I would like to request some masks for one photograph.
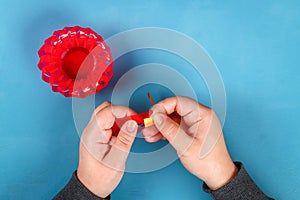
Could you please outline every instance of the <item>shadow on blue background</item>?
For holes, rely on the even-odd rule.
[[[149,26],[161,27],[173,29],[188,35],[204,46],[218,66],[226,87],[227,99],[227,113],[224,131],[228,147],[234,160],[241,160],[259,186],[268,194],[277,199],[298,199],[300,194],[300,156],[299,152],[300,140],[299,116],[300,106],[299,60],[300,44],[300,6],[298,1],[252,1],[248,3],[235,1],[218,2],[214,1],[173,1],[173,3],[156,1],[133,1],[129,3],[124,1],[59,1],[55,0],[46,2],[34,0],[24,2],[12,0],[7,2],[1,1],[0,13],[0,76],[0,156],[1,160],[0,177],[0,199],[50,199],[64,186],[77,166],[79,137],[74,126],[72,115],[72,101],[59,94],[52,93],[49,85],[41,80],[41,74],[37,67],[38,58],[37,53],[44,40],[56,30],[68,26],[78,25],[91,27],[105,38],[122,31],[134,28]],[[201,181],[190,175],[177,160],[172,165],[154,172],[142,174],[126,174],[113,195],[114,199],[212,199],[201,190]],[[114,67],[115,75],[107,88],[96,95],[97,105],[110,98],[111,90],[117,81],[126,71],[140,64],[152,62],[162,63],[171,66],[190,78],[191,83],[200,87],[197,94],[203,104],[209,105],[210,98],[203,81],[187,70],[188,63],[175,56],[162,52],[144,50],[130,53],[118,59]],[[156,88],[161,99],[171,93],[154,85],[136,91],[137,98],[132,98],[132,108],[143,111],[147,106],[138,101],[142,98],[140,92]],[[162,146],[164,142],[150,145],[139,139],[134,146],[134,151],[141,151]]]

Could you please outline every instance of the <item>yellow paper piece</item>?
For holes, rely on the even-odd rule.
[[[144,126],[147,127],[154,125],[154,123],[152,119],[153,118],[145,118],[144,121]]]

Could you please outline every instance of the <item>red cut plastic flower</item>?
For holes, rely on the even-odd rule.
[[[55,31],[51,37],[45,40],[45,42],[38,52],[40,59],[38,66],[42,73],[42,79],[50,84],[54,92],[59,92],[67,97],[78,97],[83,98],[89,95],[96,93],[106,86],[112,77],[113,73],[112,71],[113,61],[109,47],[104,42],[102,37],[89,28],[82,28],[78,26],[73,27],[66,27],[62,30]]]

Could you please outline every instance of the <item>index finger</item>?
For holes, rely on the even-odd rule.
[[[167,98],[154,105],[152,109],[153,113],[157,112],[161,112],[166,114],[169,115],[175,112],[182,117],[187,126],[191,126],[196,123],[200,121],[205,114],[209,109],[209,108],[205,106],[200,104],[196,101],[188,97],[180,96],[177,96],[173,97]]]
[[[120,105],[109,105],[107,106],[95,114],[100,129],[103,130],[111,129],[113,125],[115,122],[116,118],[121,118],[135,114],[136,114],[135,111],[134,111],[128,107]]]

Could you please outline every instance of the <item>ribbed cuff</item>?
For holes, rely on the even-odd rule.
[[[77,177],[76,172],[75,170],[70,180],[66,186],[52,199],[55,200],[110,200],[110,194],[109,196],[105,198],[101,198],[97,196],[90,191],[81,183]]]
[[[228,183],[224,186],[216,190],[211,190],[204,182],[203,185],[203,190],[208,193],[216,200],[268,200],[272,199],[268,197],[257,187],[257,186],[253,181],[243,166],[241,162],[235,162],[236,167],[238,168],[238,172],[234,178]]]

